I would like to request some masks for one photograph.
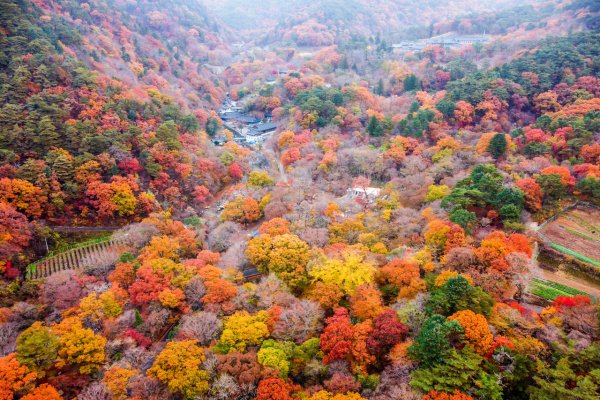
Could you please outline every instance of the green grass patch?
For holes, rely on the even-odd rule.
[[[589,263],[596,266],[600,267],[600,262],[597,261],[588,257],[582,255],[566,248],[553,243],[551,243],[551,247],[557,250],[572,256],[576,258]]]

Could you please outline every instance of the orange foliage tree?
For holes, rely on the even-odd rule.
[[[542,205],[541,204],[543,198],[543,194],[540,185],[532,178],[526,178],[520,180],[516,182],[516,186],[522,190],[524,194],[525,206],[528,210],[534,212],[540,210]]]
[[[314,289],[312,293],[312,298],[318,302],[323,308],[328,309],[333,309],[338,306],[340,301],[344,295],[337,285],[332,283],[324,283],[319,281],[315,285]]]
[[[47,384],[43,384],[38,387],[32,390],[32,392],[23,397],[21,400],[61,400],[63,399],[54,387]]]
[[[457,312],[448,318],[448,320],[455,320],[459,322],[464,329],[464,339],[473,346],[475,352],[481,355],[485,355],[489,350],[493,341],[493,335],[492,335],[486,319],[483,315],[477,314],[470,310],[464,310]]]
[[[127,388],[129,379],[134,375],[140,371],[136,370],[132,370],[124,368],[114,366],[109,370],[107,371],[103,380],[103,383],[105,383],[114,399],[126,398]]]
[[[495,231],[487,236],[481,243],[480,247],[475,249],[474,252],[481,263],[486,267],[492,266],[495,261],[504,259],[504,257],[511,253],[516,253],[520,252],[525,254],[529,258],[531,258],[532,250],[528,244],[526,236],[519,234],[514,234],[507,236],[503,231]]]
[[[281,162],[286,166],[291,164],[300,159],[301,155],[299,149],[294,147],[289,149],[284,152],[281,158]]]
[[[291,400],[294,398],[291,396],[302,389],[299,385],[294,385],[290,380],[286,381],[277,377],[268,377],[268,378],[261,380],[258,386],[256,400]]]
[[[352,368],[354,373],[360,374],[366,376],[368,366],[374,362],[376,358],[369,352],[366,339],[373,331],[372,320],[367,320],[365,321],[354,325],[352,329],[353,330],[353,334],[351,342],[351,350],[349,355],[351,359]]]
[[[204,349],[197,346],[198,340],[189,340],[178,342],[169,342],[164,350],[157,357],[153,365],[147,372],[148,377],[155,378],[167,385],[172,392],[177,393],[182,393],[185,398],[192,398],[202,395],[208,391],[208,386],[209,374],[204,370],[200,369],[201,364],[205,361]]]
[[[263,223],[259,229],[258,234],[266,234],[271,236],[275,236],[289,234],[290,232],[288,228],[289,224],[287,220],[280,218],[274,218],[269,221]]]
[[[454,116],[457,123],[461,126],[465,126],[471,124],[473,121],[473,117],[474,109],[472,105],[464,101],[460,101],[456,103],[456,108],[454,112]]]
[[[567,168],[559,166],[553,166],[555,165],[544,168],[541,172],[541,175],[552,175],[554,174],[562,176],[560,182],[568,186],[575,184],[575,178],[571,176],[570,172]]]
[[[363,320],[375,318],[383,309],[383,303],[379,291],[371,285],[367,284],[363,284],[355,288],[355,292],[350,299],[350,308],[352,315]]]
[[[409,285],[413,280],[420,277],[419,265],[415,262],[408,261],[396,258],[380,269],[378,277],[378,282],[381,284],[391,284],[399,288],[405,285]]]
[[[14,394],[19,392],[24,389],[29,385],[33,383],[37,376],[35,372],[30,372],[27,366],[20,364],[16,357],[17,353],[13,353],[0,359],[0,400],[9,400],[13,399]]]
[[[444,392],[439,392],[434,390],[423,396],[421,400],[473,400],[472,397],[459,392],[458,390],[454,390],[453,394],[449,394]]]
[[[209,304],[214,303],[223,303],[232,300],[236,296],[238,291],[236,287],[230,283],[223,279],[216,279],[205,282],[207,289],[207,293],[202,299],[205,303]]]
[[[127,289],[135,280],[136,275],[135,273],[134,264],[130,262],[122,262],[117,264],[114,271],[107,277],[108,281],[114,284],[117,284]]]

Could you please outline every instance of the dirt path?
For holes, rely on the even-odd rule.
[[[225,193],[232,187],[232,183],[229,183],[222,189],[218,192],[217,193],[210,202],[209,201],[205,207],[206,209],[210,208],[222,198]]]
[[[277,162],[280,173],[281,174],[282,182],[287,182],[287,178],[285,174],[285,171],[280,159],[277,159]]]

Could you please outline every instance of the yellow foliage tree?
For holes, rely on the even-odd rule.
[[[221,344],[228,348],[228,352],[237,351],[243,352],[248,345],[260,345],[264,339],[270,335],[267,325],[271,315],[266,311],[262,310],[252,316],[246,311],[238,312],[224,320],[224,327],[220,339]]]
[[[388,252],[384,244],[380,242],[379,242],[374,245],[370,247],[370,251],[375,254],[385,254]]]
[[[266,186],[270,186],[273,184],[274,180],[269,176],[267,171],[260,172],[254,171],[249,174],[247,185],[249,187],[257,187],[261,188]]]
[[[74,326],[67,332],[59,337],[60,346],[58,353],[58,361],[57,366],[60,368],[69,365],[75,364],[80,365],[79,370],[81,374],[88,374],[99,368],[104,361],[104,348],[106,343],[106,339],[99,335],[95,335],[91,329],[83,329],[80,324]]]
[[[138,370],[132,370],[124,368],[114,366],[109,370],[107,371],[104,378],[102,382],[106,384],[111,394],[113,399],[119,399],[126,398],[128,383],[131,377],[139,372]]]
[[[99,298],[102,303],[102,312],[105,318],[110,318],[117,317],[123,313],[123,309],[120,304],[122,304],[120,300],[125,300],[127,299],[119,299],[116,293],[120,293],[127,297],[127,293],[123,290],[117,291],[114,287],[110,290],[108,290],[100,295]]]
[[[428,188],[428,194],[426,198],[426,202],[431,202],[442,198],[446,196],[450,193],[450,190],[448,186],[444,185],[440,185],[438,186],[434,185],[430,185]]]
[[[79,305],[80,309],[79,316],[82,318],[88,318],[92,321],[98,321],[104,318],[102,307],[102,301],[98,298],[98,294],[96,292],[92,292],[86,297],[81,300]]]
[[[157,357],[152,367],[147,372],[148,377],[155,378],[167,385],[170,391],[176,393],[182,393],[186,399],[191,399],[204,395],[208,390],[209,373],[199,368],[205,359],[203,348],[196,346],[198,340],[187,340],[189,341],[169,342],[164,350]]]
[[[259,237],[251,239],[248,243],[247,249],[245,253],[251,263],[256,266],[259,271],[263,273],[266,272],[270,259],[269,255],[271,251],[272,247],[273,241],[271,236],[266,234]]]
[[[307,283],[307,279],[305,267],[309,260],[309,246],[295,235],[289,234],[285,234],[273,237],[273,248],[269,255],[269,270],[273,272],[281,278],[289,287],[301,289],[305,287]]]
[[[367,283],[372,283],[374,278],[375,269],[372,263],[365,261],[365,253],[352,248],[348,248],[342,254],[342,259],[327,259],[320,264],[315,266],[310,270],[309,274],[313,282],[319,281],[337,285],[345,295],[352,295],[357,286]]]
[[[177,288],[172,290],[168,288],[162,291],[159,295],[159,300],[161,304],[165,307],[170,308],[177,308],[185,299],[185,295],[182,290]]]
[[[144,256],[139,258],[146,260],[150,260],[160,258],[170,259],[175,261],[179,261],[179,256],[181,248],[178,238],[167,235],[161,235],[153,238],[148,246],[144,250]]]

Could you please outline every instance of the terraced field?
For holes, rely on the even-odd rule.
[[[67,249],[56,253],[49,257],[29,265],[27,269],[27,273],[28,279],[39,279],[49,277],[50,275],[59,271],[83,268],[88,260],[107,258],[107,253],[112,253],[125,251],[126,244],[115,241],[111,238],[102,241],[98,241],[91,243],[85,243],[77,247]]]
[[[556,249],[572,255],[570,252],[574,252],[586,258],[586,261],[598,266],[600,262],[600,212],[590,207],[578,206],[561,214],[553,221],[540,229],[538,232],[542,234],[557,247]]]

